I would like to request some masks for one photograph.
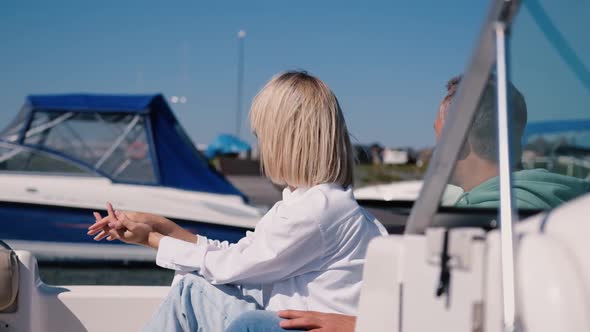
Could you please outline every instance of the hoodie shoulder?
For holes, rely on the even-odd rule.
[[[552,208],[586,193],[590,191],[590,183],[586,181],[573,177],[550,172],[544,169],[533,169],[529,170],[518,171],[513,173],[513,192],[518,208],[525,209],[547,209]],[[463,195],[457,206],[482,207],[498,207],[500,202],[499,191],[499,182],[497,177],[485,182],[475,188],[470,192]]]

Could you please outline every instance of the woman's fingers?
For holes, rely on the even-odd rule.
[[[287,329],[303,329],[308,330],[321,328],[321,313],[311,311],[289,310],[278,311],[278,316],[284,319],[280,323],[280,327]]]
[[[282,318],[289,319],[298,318],[306,316],[312,312],[307,311],[295,310],[280,310],[282,311],[278,311],[278,316]]]
[[[107,215],[103,218],[99,212],[94,212],[93,214],[96,220],[95,223],[88,228],[87,235],[96,235],[93,240],[98,241],[106,238],[108,241],[119,240],[123,240],[125,237],[125,233],[127,230],[131,231],[136,227],[135,222],[131,221],[125,214],[115,210],[110,202],[107,202],[106,206],[107,210]]]
[[[110,228],[108,232],[109,234],[109,238],[110,236],[113,240],[118,239],[120,240],[124,232],[123,230],[118,230]]]
[[[108,234],[108,233],[103,230],[98,234],[98,235],[94,237],[95,242],[96,241],[99,241],[105,238]]]
[[[86,234],[91,236],[97,234],[102,231],[104,231],[104,228],[98,228],[90,230]]]
[[[107,208],[108,214],[103,219],[100,214],[101,213],[95,212],[93,213],[96,219],[97,219],[95,223],[88,228],[88,229],[92,231],[93,230],[103,228],[107,226],[112,223],[115,224],[117,223],[117,218],[115,217],[115,213],[110,203],[107,204]]]
[[[116,234],[116,238],[122,241],[123,241],[125,230],[121,229],[122,230],[114,230],[115,234]]]
[[[121,221],[124,217],[125,219],[124,214],[120,214],[118,218],[120,219],[115,222],[116,223],[110,224],[108,225],[112,227],[115,229],[120,230],[125,228],[125,227]]]
[[[120,236],[118,231],[114,229],[109,229],[108,233],[108,237],[105,239],[108,241],[121,240],[121,236]]]
[[[96,222],[88,228],[91,231],[98,229],[101,229],[108,225],[111,221],[108,216]]]
[[[300,318],[288,319],[280,321],[280,326],[285,329],[305,329],[303,330],[317,329],[322,327],[320,323],[322,323],[311,317],[302,317]]]
[[[127,217],[125,214],[122,214],[120,219],[117,224],[118,224],[121,226],[115,229],[120,230],[123,228],[125,228],[132,232],[134,231],[137,225],[136,222],[133,221],[128,218]]]
[[[125,230],[123,225],[118,219],[119,216],[125,216],[122,214],[115,212],[111,203],[107,201],[107,215],[103,218],[99,212],[93,212],[95,219],[95,223],[88,228],[87,235],[96,235],[94,238],[95,241],[99,241],[105,238],[109,241],[112,241],[116,239],[121,239],[123,235]]]
[[[115,220],[117,220],[117,216],[111,203],[110,202],[106,202],[108,203],[106,204],[108,216],[114,219]]]
[[[94,224],[90,225],[90,227],[88,227],[88,235],[92,235],[96,234],[95,230],[101,228],[95,225],[102,220],[102,216],[97,212],[95,211],[91,213],[94,215]]]
[[[109,222],[108,217],[99,220],[89,227],[88,230],[87,234],[90,235],[94,235],[100,232],[101,231],[108,231],[108,224]],[[100,214],[96,212],[95,213],[95,217],[100,216]]]
[[[120,229],[124,228],[124,227],[120,221],[121,218],[125,217],[124,213],[120,211],[115,211],[111,203],[107,201],[107,210],[109,217],[112,217],[113,221],[114,219],[113,225],[109,224],[110,227],[114,227],[116,229]]]

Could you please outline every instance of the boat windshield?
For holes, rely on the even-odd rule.
[[[143,114],[78,112],[72,111],[46,111],[36,110],[24,138],[25,145],[56,153],[82,163],[115,180],[123,182],[156,183],[155,172],[152,161],[152,148],[147,138],[146,124]]]
[[[95,176],[96,174],[85,169],[71,162],[41,151],[37,151],[17,145],[0,143],[0,172],[35,172],[57,174],[68,174],[90,176]]]
[[[567,1],[567,5],[561,2],[537,0],[524,0],[512,26],[508,57],[510,61],[509,76],[508,102],[511,109],[511,144],[513,197],[517,208],[524,210],[548,210],[588,192],[590,188],[590,46],[587,42],[586,32],[590,29],[590,24],[586,18],[590,10],[590,1]],[[497,157],[496,108],[496,79],[492,74],[483,93],[471,127],[449,182],[449,187],[458,189],[456,196],[443,198],[443,205],[478,208],[497,208],[500,202]],[[452,102],[454,89],[461,82],[458,78],[450,84],[445,99],[441,104],[436,126],[438,130],[444,126],[446,103]]]

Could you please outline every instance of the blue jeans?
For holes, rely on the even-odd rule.
[[[262,293],[260,288],[247,288],[235,285],[213,285],[198,275],[192,274],[187,274],[176,284],[172,286],[170,292],[161,306],[143,331],[180,331],[223,332],[233,320],[245,312],[262,309]]]
[[[300,330],[286,330],[281,328],[279,324],[282,319],[278,317],[276,312],[258,310],[247,312],[234,319],[230,326],[224,332],[296,332]]]

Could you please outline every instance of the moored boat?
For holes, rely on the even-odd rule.
[[[194,146],[161,95],[105,95],[71,94],[67,95],[41,95],[29,96],[19,115],[0,135],[0,237],[14,248],[32,251],[39,260],[88,259],[102,259],[110,257],[127,260],[152,260],[154,256],[151,251],[122,244],[99,245],[86,235],[86,228],[93,222],[92,211],[103,211],[108,200],[118,209],[151,212],[169,217],[188,229],[222,240],[237,241],[247,229],[252,229],[262,214],[261,210],[248,204],[246,196],[237,189],[221,174],[215,170]]]

